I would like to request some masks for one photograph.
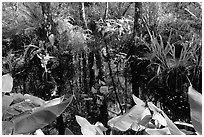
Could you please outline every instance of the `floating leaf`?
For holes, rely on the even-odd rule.
[[[170,135],[171,134],[168,128],[156,129],[146,128],[145,130],[148,134],[153,135]]]
[[[2,134],[5,135],[11,135],[14,127],[13,123],[9,121],[2,121]]]
[[[191,117],[192,123],[196,131],[197,133],[198,131],[198,134],[202,135],[202,95],[198,92],[195,90],[194,90],[192,86],[189,86],[188,90],[189,104],[190,102]]]
[[[2,78],[2,92],[11,92],[13,85],[13,79],[11,75],[9,74],[5,74],[7,75],[3,75]]]
[[[42,128],[47,125],[53,121],[65,110],[72,100],[73,96],[72,95],[69,99],[62,102],[61,102],[57,99],[52,100],[48,102],[44,105],[39,108],[33,110],[35,111],[30,114],[24,115],[13,120],[14,126],[15,127],[14,129],[15,133],[20,134],[24,134],[28,133],[33,132],[38,129]],[[62,99],[61,97],[60,99]]]

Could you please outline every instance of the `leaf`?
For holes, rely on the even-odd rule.
[[[196,131],[197,133],[198,131],[198,134],[202,135],[202,95],[194,89],[193,88],[192,86],[189,86],[188,91],[188,95],[190,106],[191,113],[191,117],[192,123]]]
[[[130,111],[126,113],[121,116],[115,117],[108,121],[108,125],[121,131],[125,131],[132,127],[132,126],[134,123],[133,130],[136,130],[141,120],[142,115],[143,111],[144,113],[145,107],[140,105],[135,105],[134,107],[129,110]]]
[[[96,135],[96,129],[93,127],[95,126],[93,126],[84,118],[76,115],[75,118],[76,116],[76,120],[81,127],[81,131],[83,135]]]
[[[148,134],[153,135],[170,135],[171,134],[168,128],[156,129],[146,128],[145,130]]]
[[[46,101],[44,105],[42,106],[44,107],[48,107],[56,105],[62,102],[64,98],[64,96],[61,96],[63,97],[53,99],[49,101]]]
[[[19,94],[13,93],[12,93],[9,95],[13,98],[13,102],[12,103],[14,104],[24,101],[24,96],[22,94],[18,93]]]
[[[52,46],[53,44],[54,46],[55,37],[52,33],[48,38]]]
[[[41,106],[45,104],[45,101],[40,98],[27,94],[24,94],[24,98],[27,99],[33,103],[37,105]]]
[[[5,74],[7,75],[3,75],[2,78],[2,92],[11,92],[13,87],[13,79],[11,75],[9,74]]]
[[[99,128],[100,130],[100,131],[104,132],[108,130],[105,126],[104,128],[104,125],[100,122],[96,122],[95,126]],[[102,134],[103,134],[103,133],[102,132]]]
[[[11,135],[14,127],[12,122],[8,121],[2,121],[2,134],[5,135]]]
[[[167,123],[167,127],[168,127],[172,135],[186,135],[181,131],[177,128],[177,127],[168,117],[164,112],[153,104],[154,103],[148,102],[148,106],[150,109],[151,110],[155,113],[159,113],[162,114],[165,119]]]
[[[162,124],[164,126],[167,126],[167,123],[164,117],[159,113],[155,113],[152,118],[153,119],[157,121],[159,125],[158,126],[159,128]]]
[[[108,91],[108,87],[106,86],[101,86],[100,88],[100,92],[104,94],[106,94],[110,91]]]
[[[141,115],[141,121],[139,123],[140,125],[145,126],[148,124],[148,123],[152,118],[151,114],[149,110],[149,108],[148,109],[147,107]]]
[[[36,130],[34,134],[37,135],[44,135],[44,134],[41,129],[37,129],[39,130]]]
[[[65,131],[65,135],[74,135],[70,129],[66,128]]]
[[[138,105],[145,106],[145,103],[140,99],[134,95],[132,95],[134,101],[136,105]]]
[[[177,121],[175,121],[174,124],[179,125],[185,126],[193,128],[195,127],[191,124],[183,122]]]
[[[58,101],[62,99],[63,98],[59,98],[46,102],[48,103],[44,105],[39,108],[35,109],[32,110],[34,111],[30,114],[24,115],[13,120],[14,126],[15,127],[14,129],[15,133],[20,134],[24,134],[28,133],[33,132],[38,129],[42,128],[47,125],[53,121],[65,110],[72,100],[73,96],[72,95],[69,99],[62,102]]]
[[[12,102],[13,100],[13,98],[11,96],[3,95],[2,100],[2,113],[4,113]]]
[[[47,125],[53,121],[57,118],[56,115],[55,115],[51,112],[47,110],[42,110],[44,111],[39,111],[31,114],[25,115],[16,119],[13,121],[14,125],[15,129],[14,127],[14,132],[17,134],[24,134],[28,133],[33,132],[36,130],[41,128]]]

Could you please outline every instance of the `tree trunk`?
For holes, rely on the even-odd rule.
[[[142,3],[140,2],[135,2],[135,8],[134,23],[134,27],[132,39],[133,42],[130,48],[130,53],[131,51],[133,56],[135,53],[134,51],[136,50],[136,46],[138,46],[134,44],[136,44],[136,36],[139,36],[140,34],[140,28],[139,19],[141,15],[141,13]],[[137,78],[138,78],[138,74],[136,70],[135,69],[136,65],[135,67],[136,63],[134,63],[138,60],[134,58],[135,59],[131,62],[130,67],[131,67],[132,81],[132,92],[135,96],[139,97],[139,84]]]
[[[85,11],[84,2],[81,2],[79,6],[80,8],[80,17],[85,28],[87,29],[87,27],[88,29],[86,20]]]
[[[104,21],[108,16],[108,10],[109,6],[108,2],[106,2],[106,6],[105,13],[103,19]]]
[[[142,3],[140,2],[135,2],[135,8],[134,23],[133,38],[134,42],[135,41],[135,37],[140,35],[140,28],[139,19],[141,15],[141,13]]]

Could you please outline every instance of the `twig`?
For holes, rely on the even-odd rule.
[[[186,7],[184,10],[186,11],[191,15],[200,21],[203,21],[199,18],[188,9]]]

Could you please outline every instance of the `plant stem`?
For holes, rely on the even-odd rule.
[[[119,97],[117,93],[116,86],[114,81],[114,77],[112,71],[112,69],[110,63],[110,56],[108,46],[106,42],[105,43],[107,55],[107,58],[109,70],[110,72],[109,71],[111,79],[112,80],[113,88],[114,91],[116,96],[116,100],[118,101],[121,112],[122,115],[123,113],[123,109],[119,99]]]

